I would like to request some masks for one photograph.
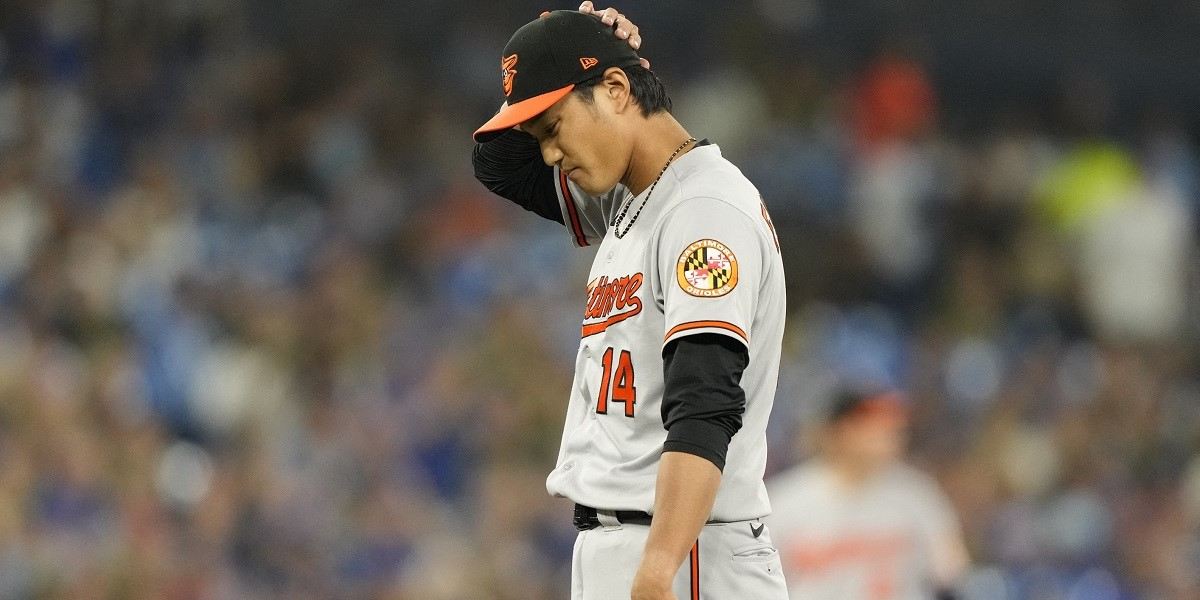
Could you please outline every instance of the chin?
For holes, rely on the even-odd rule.
[[[599,196],[607,193],[617,186],[617,181],[609,182],[602,181],[598,182],[594,179],[586,176],[582,178],[573,180],[583,191],[592,196]]]
[[[603,194],[609,190],[605,189],[601,189],[584,182],[576,182],[579,187],[587,194],[593,196],[598,196]]]

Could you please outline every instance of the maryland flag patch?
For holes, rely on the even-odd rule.
[[[738,265],[734,254],[729,248],[720,242],[712,239],[702,239],[689,245],[680,256],[677,263],[677,279],[680,286],[686,293],[699,297],[720,297],[732,291],[738,282]]]

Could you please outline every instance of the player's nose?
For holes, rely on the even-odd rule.
[[[547,166],[555,166],[563,159],[563,153],[553,143],[543,143],[540,148],[543,158],[543,160]]]

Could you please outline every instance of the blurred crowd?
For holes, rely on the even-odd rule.
[[[352,2],[336,10],[314,0],[162,2],[6,0],[0,8],[0,598],[232,598],[555,599],[567,597],[572,529],[569,504],[543,491],[561,434],[590,253],[573,249],[563,230],[490,195],[471,178],[470,133],[499,103],[498,51],[513,29],[545,8],[544,3]],[[811,431],[840,382],[873,381],[906,389],[913,407],[912,458],[942,483],[962,518],[974,567],[962,584],[965,599],[1184,599],[1200,597],[1200,374],[1197,248],[1200,177],[1195,118],[1167,101],[1129,111],[1102,73],[1062,72],[1051,107],[1040,97],[975,114],[947,94],[921,37],[879,37],[863,52],[831,56],[797,40],[836,19],[826,3],[758,1],[729,16],[670,1],[629,11],[642,27],[646,55],[672,91],[679,119],[697,136],[712,139],[760,187],[778,229],[788,271],[790,317],[771,435],[769,476],[812,454]]]

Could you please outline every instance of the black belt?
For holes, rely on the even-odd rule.
[[[601,526],[596,509],[575,503],[573,524],[580,531],[590,530]],[[612,511],[617,521],[622,524],[650,525],[652,518],[650,514],[640,511],[618,510]]]

